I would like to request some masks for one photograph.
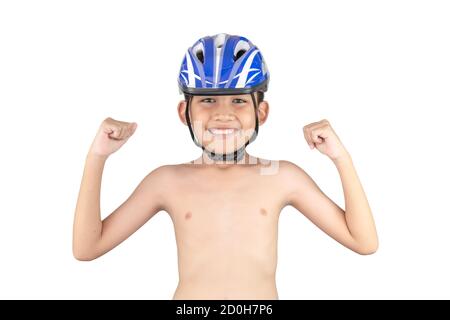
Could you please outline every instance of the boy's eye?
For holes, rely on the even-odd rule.
[[[239,98],[236,98],[232,100],[233,105],[234,104],[243,104],[247,103],[247,101],[243,99]],[[204,98],[199,101],[202,103],[207,103],[207,104],[211,103],[215,103],[216,101],[215,99],[211,98]]]

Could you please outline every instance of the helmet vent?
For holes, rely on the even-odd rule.
[[[196,56],[201,63],[204,63],[204,56],[203,51],[200,50],[196,52]]]
[[[241,40],[236,44],[234,51],[234,61],[236,61],[249,50],[250,50],[250,46],[248,42],[249,41]]]
[[[222,48],[224,44],[226,38],[226,34],[222,33],[217,35],[214,37],[214,47],[217,48]]]
[[[242,49],[240,50],[236,53],[235,58],[234,60],[237,61],[241,56],[245,54],[246,50]]]
[[[202,42],[198,42],[193,48],[192,51],[200,62],[203,64],[204,64],[204,46]]]

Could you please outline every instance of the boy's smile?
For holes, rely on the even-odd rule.
[[[240,129],[238,128],[217,127],[216,127],[211,127],[213,128],[209,128],[206,130],[210,133],[215,137],[220,138],[229,138],[232,136],[240,133]]]

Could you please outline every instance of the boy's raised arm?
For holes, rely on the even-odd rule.
[[[128,199],[111,214],[102,221],[100,207],[100,193],[103,169],[108,156],[120,148],[136,130],[136,124],[118,121],[110,118],[103,121],[87,155],[82,180],[75,212],[73,231],[73,256],[79,260],[93,260],[110,250],[119,244],[133,233],[157,212],[161,210],[162,204],[162,194],[160,194],[158,186],[162,183],[161,177],[164,170],[156,169],[144,178]]]
[[[345,200],[345,211],[341,208],[322,192],[310,176],[297,166],[285,163],[289,177],[285,179],[289,192],[287,203],[295,207],[322,230],[337,241],[354,251],[361,254],[372,254],[378,249],[378,239],[375,224],[369,204],[349,153],[345,149],[327,120],[323,120],[308,125],[304,127],[305,138],[311,149],[316,148],[331,159],[339,172],[343,188]]]

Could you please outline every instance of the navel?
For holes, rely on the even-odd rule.
[[[192,215],[192,214],[190,211],[185,214],[185,219],[187,220],[191,219]]]
[[[260,209],[260,214],[264,216],[267,216],[267,210],[266,210],[263,208]]]

